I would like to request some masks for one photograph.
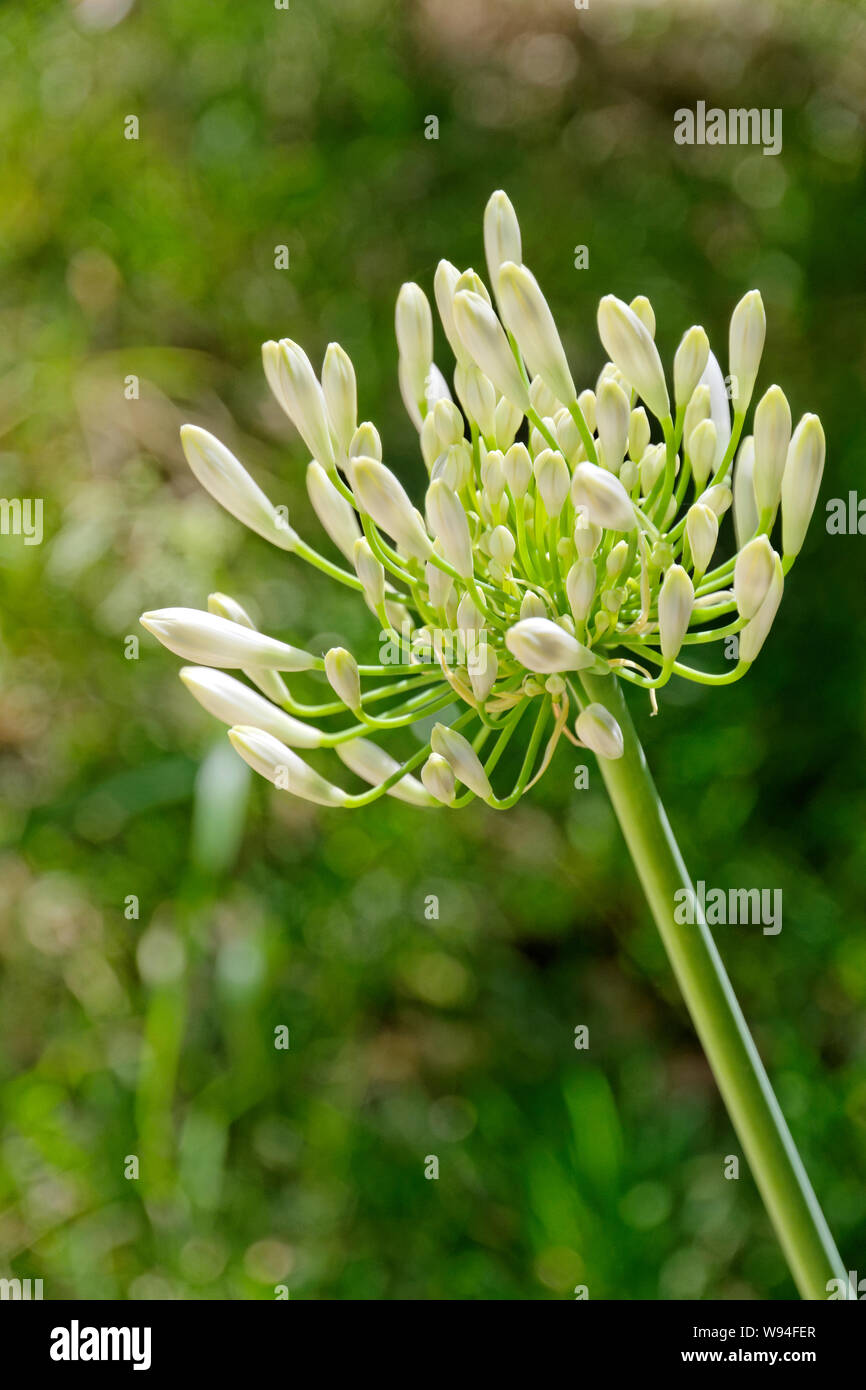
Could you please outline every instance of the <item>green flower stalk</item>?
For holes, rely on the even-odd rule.
[[[212,594],[207,612],[174,607],[143,615],[142,624],[185,661],[184,683],[204,708],[226,724],[237,753],[277,787],[325,806],[355,808],[388,793],[416,806],[460,808],[476,797],[497,811],[512,807],[545,771],[561,738],[595,753],[680,985],[802,1295],[820,1298],[842,1266],[705,924],[684,928],[673,921],[675,893],[690,884],[655,792],[622,693],[621,682],[646,690],[654,712],[657,691],[674,678],[712,686],[744,677],[766,641],[814,508],[824,465],[824,434],[817,416],[805,414],[793,432],[790,408],[781,388],[771,385],[754,410],[753,434],[743,435],[765,344],[766,318],[759,291],[749,291],[732,312],[727,384],[702,326],[688,328],[674,356],[671,397],[649,300],[601,299],[597,328],[608,357],[593,388],[577,389],[549,303],[523,257],[520,227],[507,195],[496,192],[484,212],[484,241],[489,287],[477,272],[441,261],[434,277],[435,305],[455,358],[452,389],[434,362],[431,304],[418,284],[401,287],[395,315],[400,390],[429,476],[420,510],[386,461],[376,427],[357,420],[357,382],[351,360],[338,344],[328,346],[320,379],[301,346],[288,339],[263,345],[268,384],[308,449],[307,486],[314,513],[345,562],[335,563],[301,538],[230,451],[204,429],[185,425],[181,439],[190,467],[215,500],[262,537],[359,594],[378,629],[379,662],[365,665],[343,647],[317,654],[262,635],[235,599]],[[353,792],[315,772],[295,750],[331,748],[365,786]],[[314,705],[299,700],[281,672],[323,671],[333,697]],[[382,743],[422,721],[430,740],[400,761]],[[695,662],[693,648],[730,644],[736,638],[737,659],[713,670]],[[520,749],[516,779],[502,786],[499,767],[512,740]],[[715,557],[727,512],[732,512],[734,545]],[[780,511],[781,552],[772,544]],[[251,685],[224,673],[241,670]]]

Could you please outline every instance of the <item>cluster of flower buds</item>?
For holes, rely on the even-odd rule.
[[[187,662],[181,677],[203,707],[227,724],[237,752],[277,786],[326,806],[361,806],[385,792],[418,805],[461,805],[476,796],[498,809],[512,805],[544,770],[561,735],[607,759],[622,755],[624,735],[607,709],[586,694],[589,677],[610,673],[653,693],[674,675],[710,685],[739,679],[761,651],[779,606],[785,575],[801,548],[821,483],[825,445],[819,419],[805,414],[794,430],[786,395],[774,384],[756,404],[751,435],[743,434],[766,336],[764,307],[758,291],[747,292],[731,316],[727,379],[699,325],[687,329],[673,358],[672,396],[655,340],[655,315],[647,298],[600,300],[598,331],[608,357],[593,388],[578,391],[548,301],[523,259],[519,224],[507,195],[496,191],[484,211],[486,276],[440,261],[433,283],[437,311],[455,358],[454,395],[433,360],[433,320],[429,301],[418,284],[403,285],[395,306],[400,388],[429,477],[421,511],[384,460],[379,434],[371,422],[358,423],[356,376],[340,345],[329,345],[319,378],[302,348],[289,339],[263,345],[264,370],[272,390],[309,450],[307,489],[316,516],[346,564],[337,564],[306,544],[225,445],[201,428],[185,425],[181,439],[190,468],[215,499],[257,533],[359,593],[380,628],[378,663],[363,666],[343,647],[316,655],[261,634],[236,600],[213,594],[207,613],[181,607],[144,614],[144,626]],[[330,748],[370,789],[350,793],[321,777],[294,749]],[[524,753],[514,784],[497,796],[490,779],[510,740],[525,721]],[[280,673],[323,671],[333,697],[319,704],[300,703]],[[400,762],[382,749],[378,737],[415,725],[432,730],[428,743]],[[688,647],[715,642],[738,655],[718,674],[684,661]],[[730,509],[736,545],[716,558],[721,524]],[[780,553],[771,539],[780,512]]]

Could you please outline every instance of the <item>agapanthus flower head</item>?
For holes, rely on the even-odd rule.
[[[497,809],[511,807],[544,771],[561,736],[607,760],[623,755],[623,730],[590,690],[595,677],[612,674],[651,693],[675,677],[711,685],[739,680],[764,645],[780,602],[785,575],[803,544],[824,468],[824,435],[816,415],[804,415],[795,429],[782,389],[771,385],[756,407],[752,435],[743,432],[760,365],[767,325],[759,291],[745,294],[732,315],[727,382],[702,326],[689,327],[675,351],[669,388],[649,300],[604,296],[598,310],[598,330],[609,359],[594,386],[577,389],[549,303],[524,257],[517,216],[501,190],[490,198],[483,223],[489,287],[476,272],[441,261],[433,281],[436,306],[454,356],[453,391],[433,360],[432,311],[422,287],[406,283],[398,294],[395,317],[400,391],[416,430],[429,481],[418,506],[396,474],[373,423],[358,420],[356,372],[342,346],[329,344],[319,378],[304,350],[289,338],[263,345],[267,381],[309,451],[306,481],[313,512],[346,564],[322,556],[293,528],[228,449],[201,427],[184,426],[183,447],[196,477],[220,504],[264,538],[352,590],[370,611],[375,658],[365,662],[341,646],[322,654],[260,634],[236,599],[212,594],[206,612],[174,607],[143,615],[146,628],[188,662],[181,679],[206,710],[230,726],[231,743],[250,765],[279,788],[327,806],[359,807],[386,793],[415,805],[459,807],[475,796]],[[298,755],[297,748],[334,751],[367,788],[354,792],[329,780]],[[738,641],[738,658],[716,674],[685,659],[689,647],[720,643],[727,658]],[[320,701],[301,700],[282,673],[320,673]],[[503,753],[514,738],[522,755],[514,783],[494,790]],[[403,757],[381,745],[412,738],[420,745]],[[781,555],[771,541],[780,510]],[[225,672],[237,668],[251,684]]]

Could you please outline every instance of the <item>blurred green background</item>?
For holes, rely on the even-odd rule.
[[[601,293],[651,296],[667,361],[688,324],[703,322],[722,361],[732,304],[752,285],[762,289],[770,321],[760,388],[779,380],[795,412],[819,411],[830,443],[821,502],[768,646],[747,681],[720,691],[671,684],[655,720],[640,697],[632,708],[689,867],[710,885],[782,887],[785,929],[718,928],[722,952],[847,1265],[866,1276],[866,997],[863,538],[824,533],[824,502],[863,485],[865,7],[814,0],[685,4],[465,1],[291,0],[291,6],[88,0],[3,7],[0,19],[0,494],[45,499],[45,543],[0,540],[2,607],[0,873],[0,1273],[43,1278],[46,1298],[273,1298],[275,1284],[307,1299],[559,1299],[585,1283],[592,1299],[793,1298],[793,1287],[747,1169],[726,1182],[723,1159],[739,1149],[679,999],[594,766],[588,791],[572,790],[574,750],[562,746],[548,775],[513,812],[422,813],[389,800],[351,817],[282,797],[248,774],[177,679],[178,662],[137,627],[142,609],[235,594],[272,632],[307,647],[372,640],[360,603],[234,523],[194,485],[176,437],[188,417],[220,433],[317,545],[322,539],[305,497],[303,447],[266,392],[258,348],[270,336],[300,339],[315,359],[336,338],[358,366],[361,415],[380,425],[388,462],[418,487],[423,465],[397,390],[392,304],[404,278],[430,286],[438,257],[482,268],[481,213],[490,190],[505,187],[521,215],[525,254],[552,301],[580,385],[592,384],[603,361],[593,317]],[[784,152],[675,146],[672,111],[697,102],[784,109]],[[439,1181],[424,1180],[425,1156],[439,1156]],[[289,247],[290,269],[274,269],[274,246]],[[589,1051],[574,1049],[577,1025],[589,1025]],[[140,400],[124,399],[127,376],[140,377]],[[274,1050],[277,1026],[290,1029],[290,1050]],[[127,116],[139,117],[139,140],[123,139]],[[142,636],[138,660],[124,656],[129,634]],[[589,269],[573,268],[578,244],[589,246]],[[439,140],[423,138],[427,116],[439,117]]]

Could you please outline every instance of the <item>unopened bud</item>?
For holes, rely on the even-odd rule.
[[[595,564],[591,558],[586,557],[577,560],[566,575],[566,592],[575,622],[579,624],[586,622],[594,601],[597,585],[597,578]]]
[[[443,558],[465,579],[473,574],[473,552],[468,520],[464,508],[455,492],[449,488],[445,482],[438,480],[432,482],[426,494],[426,514],[429,527],[439,542]]]
[[[338,343],[330,343],[326,351],[322,371],[322,386],[331,428],[342,458],[346,457],[357,423],[357,387],[355,371],[349,356]]]
[[[559,517],[569,493],[571,480],[567,465],[561,453],[547,448],[540,453],[535,460],[534,471],[537,488],[549,519]]]
[[[532,475],[532,463],[528,450],[523,443],[517,442],[512,445],[505,454],[503,461],[503,472],[510,492],[515,501],[521,500],[526,494]]]
[[[347,794],[341,789],[326,781],[289,748],[272,735],[254,727],[240,725],[229,730],[229,737],[233,746],[248,765],[279,788],[307,800],[327,806],[344,806],[348,799]]]
[[[702,576],[708,567],[717,543],[719,530],[719,521],[714,511],[704,503],[695,503],[688,511],[686,519],[686,532],[693,561],[695,578]]]
[[[775,564],[775,553],[767,536],[761,535],[754,538],[745,545],[736,557],[734,572],[734,594],[739,615],[748,621],[757,613],[767,595],[773,575]]]
[[[641,319],[629,306],[612,295],[607,295],[600,302],[598,312],[598,327],[601,340],[612,361],[658,419],[666,419],[670,414],[670,404],[661,361],[651,334]]]
[[[336,546],[351,561],[354,556],[354,548],[360,536],[360,529],[355,511],[334,485],[327,473],[317,461],[313,460],[308,466],[306,477],[307,490],[314,510],[321,524]]]
[[[765,597],[760,607],[739,635],[739,657],[741,661],[750,663],[756,659],[768,635],[781,601],[784,587],[784,577],[781,561],[774,551],[774,564],[772,578]]]
[[[567,405],[575,399],[575,388],[563,347],[549,306],[535,278],[526,266],[508,260],[500,268],[496,285],[498,298],[505,322],[517,341],[532,373],[538,373],[560,402]]]
[[[706,367],[709,353],[709,343],[706,331],[701,327],[695,324],[684,335],[674,356],[674,387],[675,401],[678,407],[687,405]]]
[[[790,407],[784,393],[779,386],[772,385],[755,408],[754,423],[754,446],[755,456],[753,477],[755,496],[759,512],[775,510],[779,503],[788,448],[791,438],[792,421]]]
[[[431,747],[434,752],[444,758],[451,768],[456,778],[484,801],[492,795],[492,789],[480,760],[469,742],[457,731],[438,722],[434,727],[431,736]]]
[[[575,730],[582,743],[599,756],[609,759],[617,759],[623,755],[624,743],[622,731],[616,719],[605,706],[598,703],[591,703],[582,710],[575,723]]]
[[[816,502],[823,472],[825,453],[825,436],[819,418],[812,413],[802,417],[795,430],[788,451],[782,485],[782,529],[783,551],[786,557],[795,557],[801,549]]]
[[[731,318],[729,338],[729,371],[732,383],[735,414],[744,415],[752,395],[762,355],[766,331],[766,316],[760,292],[754,289],[745,295],[736,306]]]
[[[630,531],[636,528],[636,517],[630,498],[616,475],[588,462],[582,462],[576,467],[572,481],[572,496],[575,506],[585,507],[591,521],[605,529],[617,531]]]
[[[351,479],[355,496],[362,509],[397,542],[406,553],[420,559],[427,559],[432,549],[430,541],[404,489],[391,471],[379,461],[368,458],[354,458],[351,467]]]
[[[529,618],[521,621],[506,631],[505,639],[508,649],[527,670],[540,674],[560,673],[564,671],[583,669],[594,664],[596,659],[593,653],[555,623],[545,618]]]
[[[296,534],[239,461],[218,439],[207,431],[187,423],[180,430],[182,446],[191,470],[202,485],[225,509],[258,534],[281,548],[291,551],[297,542]]]
[[[455,798],[455,777],[450,765],[442,755],[434,753],[428,757],[421,770],[421,780],[425,788],[436,800],[445,805],[451,805]]]
[[[663,658],[667,661],[675,660],[679,652],[688,629],[694,601],[694,588],[690,577],[681,565],[674,565],[666,571],[658,599],[658,613],[660,644]]]
[[[602,383],[598,391],[596,409],[598,434],[601,447],[600,462],[612,472],[618,473],[627,446],[630,420],[630,408],[628,396],[616,382],[609,379]]]
[[[742,547],[754,534],[758,525],[758,511],[754,488],[754,466],[755,454],[753,436],[747,436],[740,444],[734,465],[732,489],[733,493],[733,508],[735,535],[738,547]]]
[[[630,459],[638,465],[650,444],[651,438],[651,431],[646,412],[643,407],[638,407],[630,412],[628,432],[628,451]]]

